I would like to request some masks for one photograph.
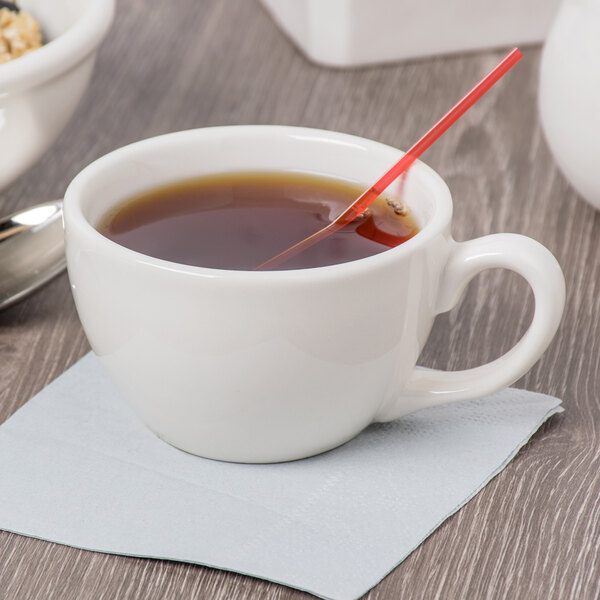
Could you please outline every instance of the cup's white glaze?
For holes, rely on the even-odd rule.
[[[205,457],[244,462],[268,462],[295,459],[322,452],[349,440],[371,422],[391,419],[422,407],[484,395],[513,382],[531,367],[546,347],[558,326],[564,304],[564,280],[559,265],[547,250],[529,238],[504,233],[465,243],[455,243],[450,234],[452,206],[449,190],[441,178],[427,166],[418,162],[409,174],[405,196],[422,228],[414,238],[387,252],[349,263],[313,269],[275,272],[226,271],[188,266],[152,258],[119,246],[98,233],[93,226],[112,207],[129,196],[156,185],[209,173],[236,171],[305,171],[370,184],[401,156],[401,151],[372,141],[333,132],[289,127],[244,126],[202,129],[166,135],[127,146],[96,161],[77,176],[67,190],[64,207],[68,269],[77,308],[90,343],[124,398],[157,436],[182,449]],[[414,369],[436,314],[451,309],[470,277],[491,266],[509,268],[525,276],[535,292],[536,310],[532,325],[517,346],[497,361],[476,369],[452,373]]]
[[[114,0],[22,0],[19,5],[33,14],[41,25],[47,42],[42,48],[0,66],[0,189],[7,186],[37,161],[54,141],[69,120],[87,86],[93,66],[97,48],[108,31],[113,16]]]

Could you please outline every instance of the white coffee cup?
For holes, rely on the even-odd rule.
[[[329,131],[273,126],[239,126],[200,129],[161,136],[118,149],[89,165],[73,180],[66,193],[64,210],[68,270],[79,315],[92,347],[123,397],[151,430],[168,443],[196,455],[230,461],[269,462],[297,459],[319,453],[345,443],[372,422],[391,420],[421,408],[488,395],[515,381],[529,369],[547,347],[559,324],[564,304],[564,278],[556,260],[547,249],[526,236],[497,234],[459,244],[451,238],[452,199],[444,181],[424,163],[415,163],[407,179],[404,196],[422,230],[401,246],[357,261],[325,267],[275,272],[218,270],[173,263],[143,255],[112,242],[94,228],[110,209],[130,196],[162,184],[208,174],[247,171],[302,171],[370,184],[403,155],[399,150],[369,140]],[[535,295],[535,314],[528,330],[515,347],[494,362],[455,373],[415,367],[436,315],[454,307],[467,283],[482,270],[498,267],[514,270],[527,280]]]

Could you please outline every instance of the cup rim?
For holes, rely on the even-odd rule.
[[[117,163],[157,144],[208,135],[235,132],[241,135],[256,135],[265,132],[286,136],[307,136],[325,141],[338,141],[350,145],[358,145],[371,152],[377,152],[389,161],[389,167],[403,155],[403,151],[373,140],[340,132],[304,127],[269,125],[236,125],[199,128],[180,131],[152,137],[121,147],[102,156],[91,163],[76,175],[66,190],[64,198],[64,217],[65,233],[72,226],[88,236],[106,252],[120,254],[119,258],[163,270],[176,271],[194,276],[240,280],[250,278],[254,280],[264,280],[311,277],[321,275],[329,277],[386,266],[411,253],[444,231],[452,216],[452,200],[449,188],[440,175],[420,160],[415,161],[411,169],[416,169],[439,189],[434,198],[435,208],[433,215],[415,236],[395,247],[376,254],[352,261],[323,266],[298,269],[284,269],[272,271],[233,270],[187,265],[150,256],[125,247],[104,236],[84,216],[80,203],[88,185]]]

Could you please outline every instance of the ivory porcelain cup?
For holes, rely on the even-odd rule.
[[[404,196],[422,230],[401,246],[357,261],[325,267],[274,272],[217,270],[173,263],[143,255],[112,242],[94,228],[107,211],[130,196],[162,184],[206,174],[246,171],[302,171],[370,184],[402,156],[402,151],[373,141],[329,131],[273,126],[237,126],[199,129],[161,136],[121,148],[92,163],[75,178],[66,192],[64,210],[68,271],[79,315],[93,349],[126,402],[161,439],[187,452],[220,460],[246,462],[271,462],[297,459],[323,452],[346,442],[371,423],[391,420],[425,407],[485,396],[517,380],[540,357],[555,333],[563,310],[565,291],[561,268],[548,250],[530,238],[511,234],[497,234],[457,244],[451,237],[452,199],[444,180],[422,162],[415,163],[407,179]],[[535,314],[527,333],[503,357],[477,368],[455,372],[427,370],[415,366],[436,315],[454,307],[466,285],[479,271],[500,267],[517,272],[527,280],[535,295]]]

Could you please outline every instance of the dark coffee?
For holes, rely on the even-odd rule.
[[[118,244],[147,255],[183,264],[234,270],[251,270],[268,259],[327,225],[364,191],[364,187],[343,180],[296,173],[228,173],[180,182],[152,189],[125,201],[107,214],[98,227],[101,233]],[[376,254],[403,243],[418,231],[414,221],[396,201],[380,196],[360,218],[279,266],[277,270],[308,268],[348,262]]]

